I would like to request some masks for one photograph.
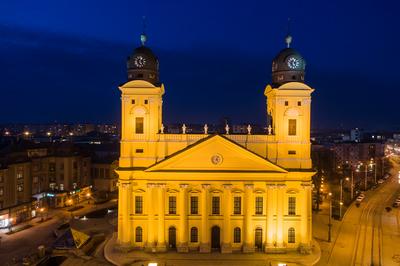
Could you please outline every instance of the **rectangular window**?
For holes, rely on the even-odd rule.
[[[144,104],[148,104],[148,100],[146,100],[148,99],[144,100]]]
[[[2,183],[4,181],[3,176],[4,175],[0,174],[0,183]]]
[[[234,214],[241,214],[241,197],[234,197]]]
[[[237,226],[234,230],[234,243],[240,243],[241,241],[241,229],[238,227]]]
[[[169,214],[176,214],[176,197],[174,196],[169,196]]]
[[[198,198],[197,196],[193,196],[190,198],[190,202],[191,214],[198,214]]]
[[[131,102],[133,104],[135,104],[135,99],[132,99]]]
[[[198,241],[198,229],[196,227],[192,227],[191,230],[190,234],[191,238],[190,236],[190,241],[193,243],[197,243]]]
[[[217,197],[212,197],[212,213],[213,215],[217,215],[220,214],[220,197],[216,196]]]
[[[296,119],[289,119],[288,122],[288,135],[291,136],[295,136],[296,134]]]
[[[141,196],[135,196],[135,214],[142,214],[143,212],[143,197]]]
[[[288,215],[296,215],[296,197],[289,197],[288,200]]]
[[[3,196],[4,192],[4,191],[3,187],[0,187],[0,196]]]
[[[263,197],[258,196],[257,198],[256,196],[255,207],[255,214],[258,215],[262,215],[263,213]]]
[[[18,184],[17,186],[17,190],[18,192],[22,192],[23,190],[23,184]]]
[[[142,149],[136,149],[136,153],[143,153],[145,151]]]
[[[299,106],[301,106],[301,101],[298,101],[297,104]]]
[[[288,153],[290,155],[295,155],[296,153],[296,151],[294,150],[289,150]]]
[[[288,101],[285,101],[285,106],[288,106],[289,105]]]
[[[18,172],[17,175],[17,179],[23,179],[23,173],[22,172]]]
[[[144,118],[142,117],[136,117],[135,122],[135,133],[138,134],[143,134],[144,132]]]

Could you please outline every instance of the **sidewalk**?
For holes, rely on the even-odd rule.
[[[152,254],[141,251],[122,252],[115,248],[117,235],[115,232],[112,237],[106,242],[104,249],[104,256],[107,260],[115,265],[130,265],[134,266],[146,265],[150,262],[157,262],[159,266],[172,265],[190,265],[194,266],[201,265],[226,265],[233,266],[240,265],[265,266],[272,262],[277,262],[286,263],[289,265],[313,265],[320,259],[320,249],[318,244],[315,240],[313,243],[313,253],[309,255],[303,255],[296,252],[293,252],[285,254],[270,254],[260,253],[244,254],[240,253],[224,254],[218,252],[212,253],[179,253],[175,252],[159,253]]]

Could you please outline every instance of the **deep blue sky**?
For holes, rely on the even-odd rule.
[[[143,14],[147,17],[148,44],[156,53],[160,59],[161,80],[165,84],[164,119],[167,123],[213,123],[226,116],[236,123],[265,123],[265,108],[264,87],[270,80],[271,60],[284,46],[288,16],[292,22],[293,45],[307,60],[306,82],[316,89],[313,95],[312,127],[317,128],[360,127],[369,128],[392,128],[400,125],[397,108],[400,97],[398,85],[400,56],[399,41],[398,1],[160,1],[92,1],[50,0],[44,1],[6,0],[0,2],[0,77],[1,82],[0,123],[15,122],[27,123],[60,121],[67,122],[118,122],[120,113],[118,85],[126,80],[125,59],[139,43]]]

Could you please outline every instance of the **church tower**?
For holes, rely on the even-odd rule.
[[[267,113],[269,120],[269,124],[276,139],[276,163],[281,166],[288,169],[311,169],[312,165],[310,155],[310,122],[311,100],[311,94],[314,90],[305,84],[305,69],[306,63],[303,57],[294,49],[290,47],[293,38],[289,35],[285,39],[287,47],[279,52],[272,62],[272,84],[267,86],[265,90],[265,95],[267,98]]]
[[[128,57],[127,66],[128,81],[119,87],[122,93],[121,99],[122,105],[121,145],[120,167],[143,167],[148,166],[154,163],[155,151],[155,141],[162,125],[162,97],[164,93],[164,87],[159,81],[159,63],[157,58],[150,48],[145,45],[147,39],[145,34],[141,34],[141,46],[135,49],[132,55]]]

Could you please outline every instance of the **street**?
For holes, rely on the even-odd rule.
[[[25,256],[35,253],[39,245],[45,245],[46,248],[51,247],[55,239],[53,232],[58,226],[71,219],[71,213],[65,209],[59,209],[51,210],[48,215],[51,219],[40,223],[40,218],[36,218],[24,224],[29,224],[34,225],[28,229],[9,235],[5,233],[9,230],[7,229],[0,231],[1,242],[0,249],[1,265],[14,265],[13,261],[16,260],[20,261]],[[104,219],[88,219],[83,223],[75,219],[72,222],[81,230],[85,231],[89,229],[94,229],[102,231],[112,230],[113,226],[110,224],[106,225],[102,225],[102,220],[107,221]],[[84,203],[78,204],[84,206],[84,207],[72,213],[75,216],[80,216],[97,209],[105,208],[116,205],[116,201],[110,201],[106,203],[97,205],[91,205]],[[99,254],[97,257],[101,257]]]
[[[392,203],[399,194],[400,190],[400,186],[397,178],[399,167],[396,163],[392,173],[392,178],[381,185],[375,190],[366,192],[366,197],[357,208],[354,203],[350,206],[342,221],[333,221],[332,237],[332,243],[326,242],[327,228],[327,214],[323,212],[315,215],[314,220],[314,235],[320,242],[322,251],[322,255],[321,259],[317,265],[400,265],[400,223],[400,213],[397,208],[393,208],[389,212],[384,209],[387,207],[392,207]]]

